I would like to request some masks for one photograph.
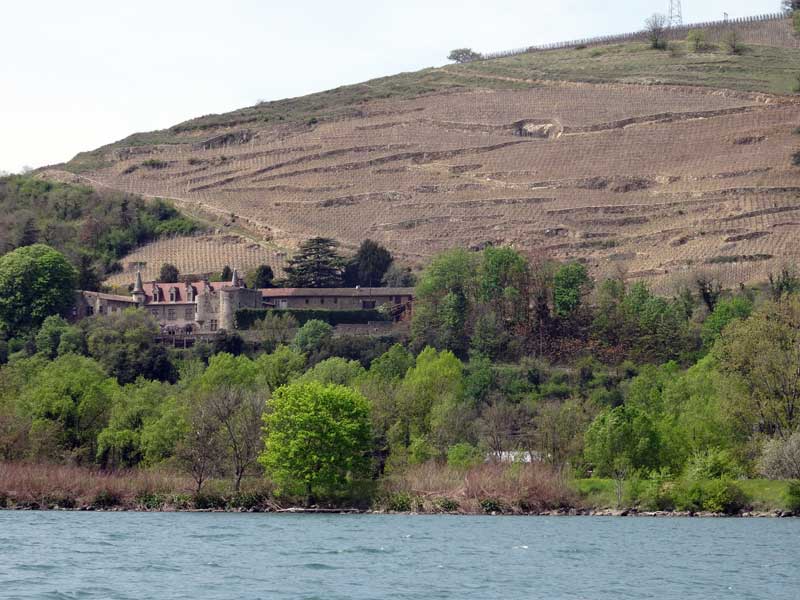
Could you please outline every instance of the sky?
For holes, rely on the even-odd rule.
[[[558,41],[639,30],[648,15],[667,12],[669,0],[341,0],[308,0],[288,2],[269,0],[140,0],[121,2],[102,0],[2,0],[0,18],[0,172],[65,162],[81,151],[89,150],[138,132],[165,128],[190,118],[249,106],[256,102],[298,96],[382,76],[444,64],[451,48],[465,47],[488,52]],[[780,0],[682,0],[685,23],[721,19],[725,11],[732,17],[778,12]]]

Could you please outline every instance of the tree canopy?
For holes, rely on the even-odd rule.
[[[328,238],[316,237],[302,243],[298,251],[289,261],[288,265],[285,269],[288,287],[305,288],[323,288],[340,287],[343,283],[343,272],[345,261],[337,252],[338,243]]]
[[[0,320],[12,331],[39,326],[49,315],[66,315],[75,303],[76,270],[61,253],[48,246],[41,244],[19,248],[0,257]]]
[[[268,410],[264,417],[265,449],[259,460],[273,480],[288,489],[299,487],[310,503],[316,494],[325,496],[338,492],[349,480],[365,477],[369,471],[369,452],[371,439],[368,401],[359,393],[341,385],[310,382],[287,385],[276,390],[267,404]]]

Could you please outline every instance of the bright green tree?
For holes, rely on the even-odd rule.
[[[468,347],[468,320],[470,309],[469,301],[475,284],[475,277],[479,256],[464,249],[455,249],[436,256],[422,273],[415,291],[415,303],[412,330],[415,343],[419,348],[427,345],[450,350],[460,355],[465,354]]]
[[[66,315],[75,303],[75,288],[77,275],[75,270],[61,253],[45,245],[35,244],[14,250],[0,258],[0,320],[12,331],[39,326],[49,315]]]
[[[331,339],[333,335],[333,327],[325,322],[317,319],[313,319],[306,322],[296,333],[293,342],[293,346],[299,351],[305,353],[310,353],[320,349],[323,345]]]
[[[753,304],[749,299],[739,296],[726,300],[721,300],[717,302],[712,313],[707,318],[703,324],[701,334],[702,339],[705,347],[710,348],[720,335],[725,327],[731,322],[737,319],[745,319],[750,316],[753,309]]]
[[[55,358],[58,354],[62,335],[69,327],[68,323],[61,317],[57,315],[51,315],[44,320],[36,335],[35,340],[37,351],[50,359]]]
[[[43,449],[53,458],[53,452],[70,454],[80,461],[90,462],[95,458],[97,436],[107,423],[117,388],[116,382],[109,378],[99,364],[90,358],[73,355],[64,355],[40,369],[30,384],[23,389],[19,401],[21,409],[32,418],[31,436],[40,439]]]
[[[590,290],[592,286],[592,281],[585,266],[580,263],[574,262],[563,265],[556,270],[553,281],[554,307],[556,315],[563,318],[567,317],[574,313],[581,304],[584,297]]]
[[[359,393],[349,388],[333,384],[328,385],[312,382],[287,385],[276,390],[267,404],[268,409],[264,416],[265,448],[259,459],[269,477],[285,490],[305,494],[307,504],[313,503],[316,494],[329,496],[346,487],[349,482],[366,476],[369,471],[369,456],[371,437],[368,401]]]

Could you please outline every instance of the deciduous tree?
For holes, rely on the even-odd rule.
[[[259,459],[270,477],[284,489],[305,494],[307,504],[313,503],[316,494],[328,496],[342,489],[351,481],[364,477],[368,473],[371,436],[368,402],[361,394],[347,387],[312,382],[285,386],[276,390],[267,404],[268,409],[264,416],[265,448]]]

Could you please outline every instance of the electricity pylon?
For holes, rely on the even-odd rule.
[[[683,23],[681,0],[670,0],[669,15],[669,27],[681,27]]]

